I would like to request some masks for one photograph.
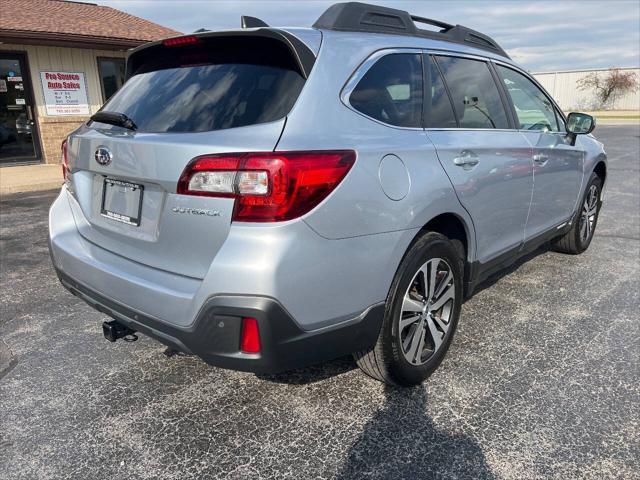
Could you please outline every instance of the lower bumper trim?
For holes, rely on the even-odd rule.
[[[266,297],[225,295],[211,297],[202,308],[194,323],[188,328],[178,327],[142,314],[112,300],[79,283],[57,268],[58,277],[65,288],[98,310],[110,316],[132,329],[151,337],[176,350],[196,355],[211,365],[229,369],[259,373],[275,373],[307,366],[336,358],[373,347],[377,339],[382,323],[384,312],[384,304],[380,303],[369,308],[358,317],[343,323],[313,331],[302,331],[282,305],[274,299]],[[240,330],[243,316],[257,318],[262,348],[259,354],[249,354],[240,352]]]

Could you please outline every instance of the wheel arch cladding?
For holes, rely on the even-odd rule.
[[[604,161],[600,159],[594,168],[593,172],[597,174],[602,180],[603,184],[603,186],[606,180],[606,165]]]
[[[461,244],[463,250],[459,252],[461,258],[466,262],[468,258],[469,250],[469,245],[470,231],[463,219],[453,213],[443,213],[435,217],[425,224],[419,234],[429,231],[439,233],[445,236],[451,240],[458,240]]]

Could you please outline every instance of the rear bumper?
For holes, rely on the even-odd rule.
[[[49,237],[52,262],[64,286],[91,305],[130,327],[178,350],[197,355],[212,365],[255,372],[276,372],[327,360],[374,346],[382,322],[384,294],[375,292],[388,288],[361,280],[363,270],[371,278],[380,278],[389,267],[383,261],[372,264],[369,251],[383,251],[360,239],[348,240],[339,245],[320,238],[302,222],[286,227],[263,229],[243,227],[235,228],[234,235],[218,253],[205,279],[190,278],[137,263],[88,241],[79,233],[74,215],[71,210],[72,197],[63,189],[50,210]],[[253,355],[240,352],[240,329],[243,316],[258,319],[262,348],[261,354]],[[375,240],[381,244],[387,243],[387,237]],[[365,271],[357,261],[370,266]]]
[[[261,373],[273,373],[302,367],[329,360],[371,347],[375,344],[382,322],[385,306],[381,304],[369,308],[358,317],[334,326],[311,331],[302,331],[283,307],[274,299],[256,296],[213,296],[205,303],[193,324],[187,328],[175,326],[143,314],[118,303],[79,283],[60,270],[56,269],[59,279],[65,288],[95,308],[135,330],[151,337],[172,348],[198,356],[211,365],[229,369]],[[258,321],[262,351],[257,354],[247,354],[240,351],[240,337],[241,321],[243,317],[253,317]]]

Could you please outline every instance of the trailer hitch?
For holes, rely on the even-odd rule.
[[[116,340],[121,338],[128,342],[134,342],[138,340],[138,336],[136,335],[136,331],[126,326],[115,320],[107,322],[103,322],[102,327],[104,336],[108,341],[112,342],[116,342]]]

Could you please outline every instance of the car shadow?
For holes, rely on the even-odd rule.
[[[352,356],[346,356],[334,360],[304,368],[297,369],[275,374],[256,374],[256,377],[264,381],[276,383],[295,385],[305,385],[314,383],[336,376],[349,372],[357,367]]]
[[[439,429],[427,413],[427,393],[423,385],[409,389],[399,388],[387,385],[384,390],[385,403],[366,424],[362,432],[350,448],[345,462],[336,478],[343,480],[352,480],[360,478],[403,479],[458,478],[489,479],[496,478],[487,463],[479,445],[472,437],[461,434],[452,434]],[[431,405],[437,409],[438,405]]]

